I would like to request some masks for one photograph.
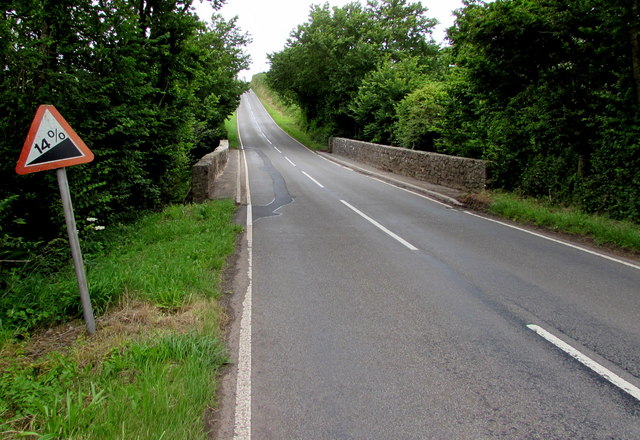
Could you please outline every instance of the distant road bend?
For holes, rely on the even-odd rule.
[[[249,196],[247,210],[248,282],[241,322],[235,416],[228,438],[247,439],[640,439],[640,267],[637,263],[612,260],[451,207],[336,165],[301,146],[278,128],[252,92],[243,95],[237,116],[246,165]]]

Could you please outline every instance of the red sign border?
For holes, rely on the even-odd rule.
[[[94,159],[94,155],[87,146],[66,121],[53,105],[48,105],[44,104],[39,106],[26,139],[19,159],[15,169],[17,173],[21,175],[36,172],[61,168],[90,162]],[[51,113],[56,120],[61,126],[75,146],[84,154],[84,156],[71,158],[40,164],[30,166],[26,166],[26,162],[29,154],[32,149],[34,141],[47,109]]]

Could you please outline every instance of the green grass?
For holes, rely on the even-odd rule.
[[[137,295],[160,306],[169,308],[177,306],[187,301],[193,295],[212,295],[216,293],[216,282],[219,271],[224,264],[226,256],[234,250],[234,240],[239,228],[231,223],[231,216],[235,209],[232,200],[222,202],[183,206],[179,205],[173,206],[158,214],[146,217],[138,223],[138,232],[133,236],[128,234],[128,239],[121,245],[111,250],[109,259],[89,268],[88,278],[94,287],[117,286],[117,291],[133,292]]]
[[[251,85],[252,89],[260,99],[267,111],[278,125],[281,128],[300,143],[313,150],[323,150],[327,149],[327,144],[319,141],[303,127],[301,112],[299,108],[284,103],[265,83],[263,74],[254,75]]]
[[[13,302],[16,314],[24,313],[34,319],[28,325],[5,317],[3,324],[5,339],[0,351],[0,439],[26,438],[35,439],[207,439],[203,416],[212,405],[217,385],[215,372],[227,361],[221,330],[223,315],[216,301],[220,294],[220,275],[227,256],[233,252],[240,227],[231,222],[236,207],[230,199],[197,205],[172,206],[159,213],[144,216],[133,225],[108,227],[86,247],[98,249],[88,255],[87,264],[90,292],[97,311],[105,313],[98,317],[98,332],[90,338],[83,336],[83,325],[78,320],[46,332],[32,333],[33,326],[41,327],[50,322],[64,322],[78,315],[78,293],[67,271],[46,277],[33,275],[11,285],[11,291],[2,298],[5,303]],[[12,330],[22,338],[10,340],[5,336]],[[60,303],[74,303],[75,307],[59,307]],[[79,336],[63,340],[70,331]]]
[[[79,368],[70,356],[57,356],[39,364],[23,366],[15,362],[10,368],[5,367],[0,382],[0,389],[3,393],[0,409],[7,418],[0,421],[0,438],[129,439],[207,439],[202,417],[216,392],[215,371],[228,360],[221,338],[214,338],[204,332],[194,332],[184,334],[170,333],[132,342],[115,350],[101,363],[90,368]]]
[[[574,209],[557,207],[535,199],[519,197],[513,194],[497,192],[492,195],[492,201],[489,206],[489,211],[502,217],[517,221],[528,223],[551,230],[588,237],[594,240],[597,245],[611,245],[635,252],[640,252],[640,226],[634,223],[617,221],[601,216],[587,214]]]
[[[237,112],[234,112],[229,118],[225,120],[225,126],[227,133],[227,138],[229,142],[229,148],[235,149],[239,149],[239,140],[237,128]]]
[[[113,356],[103,364],[99,381],[103,383],[108,396],[100,411],[95,414],[90,425],[84,428],[82,434],[83,438],[107,438],[182,439],[207,439],[203,426],[203,413],[216,391],[211,372],[227,361],[225,350],[220,340],[196,333],[166,335],[157,339],[134,343],[124,354]]]
[[[107,309],[109,305],[116,303],[124,293],[145,299],[160,306],[170,308],[187,301],[193,295],[214,295],[218,272],[224,264],[225,257],[234,250],[234,240],[239,228],[231,222],[235,207],[232,200],[196,205],[174,205],[159,213],[146,216],[132,226],[112,226],[103,231],[94,231],[86,249],[99,249],[85,254],[87,275],[92,304],[98,313]],[[7,289],[0,298],[0,328],[24,332],[40,326],[64,321],[69,317],[80,316],[76,279],[71,265],[50,276],[40,275],[35,267],[27,277],[15,275],[8,283]]]

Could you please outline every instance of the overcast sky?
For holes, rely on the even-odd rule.
[[[311,4],[324,4],[325,0],[227,0],[225,6],[219,11],[226,20],[238,15],[238,25],[243,32],[248,32],[254,41],[246,48],[252,59],[252,64],[250,70],[241,73],[241,77],[249,81],[254,73],[265,72],[269,70],[267,54],[279,51],[283,49],[291,31],[308,20]],[[423,0],[422,4],[428,8],[428,16],[437,19],[440,23],[434,31],[434,38],[439,44],[444,41],[445,29],[451,26],[454,20],[452,11],[461,7],[461,0]],[[213,13],[208,1],[195,0],[194,4],[201,19],[208,21]],[[354,0],[327,0],[331,6],[342,6]],[[360,0],[361,4],[366,4],[366,0]]]

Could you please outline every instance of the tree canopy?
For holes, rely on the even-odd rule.
[[[406,0],[368,0],[366,7],[355,1],[342,7],[312,6],[308,21],[293,31],[285,48],[281,51],[270,55],[271,68],[268,74],[269,83],[277,91],[299,105],[311,126],[321,126],[331,131],[335,135],[355,135],[359,130],[356,114],[366,112],[356,109],[352,104],[365,77],[372,80],[372,72],[379,68],[384,69],[407,58],[414,58],[421,67],[434,65],[437,48],[431,37],[431,31],[436,22],[426,16],[427,9],[419,3],[411,3]]]
[[[105,223],[144,209],[153,209],[169,202],[182,201],[188,196],[190,166],[196,157],[213,149],[224,135],[223,122],[236,108],[246,85],[236,79],[238,72],[248,66],[248,57],[242,50],[248,39],[234,23],[214,14],[211,25],[206,25],[192,12],[192,0],[3,0],[0,15],[0,205],[0,238],[5,259],[29,240],[46,241],[56,236],[63,225],[53,173],[45,172],[18,177],[13,170],[38,104],[53,104],[96,155],[93,163],[69,168],[74,204],[81,227],[84,217],[94,217]],[[214,9],[224,2],[213,0]]]
[[[484,143],[484,156],[494,162],[496,184],[510,189],[518,188],[530,195],[542,195],[574,203],[592,211],[607,212],[618,217],[640,220],[640,181],[638,71],[638,0],[611,2],[604,0],[499,0],[489,4],[469,0],[458,14],[455,26],[449,31],[457,67],[465,79],[466,95],[458,104],[469,108],[480,128],[459,142]]]

